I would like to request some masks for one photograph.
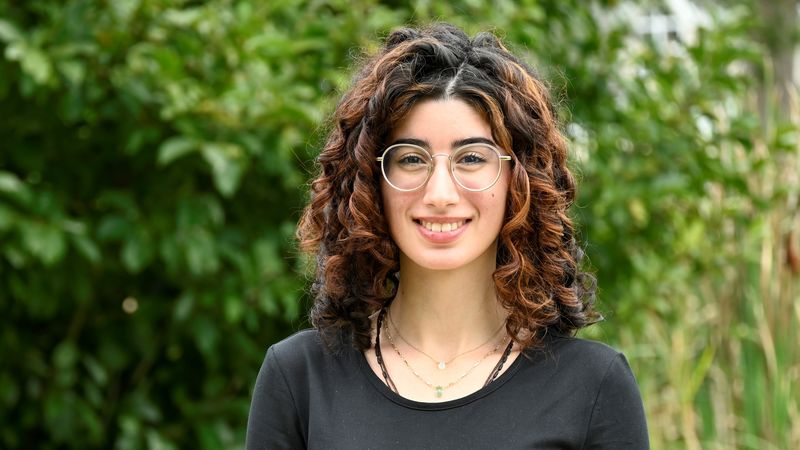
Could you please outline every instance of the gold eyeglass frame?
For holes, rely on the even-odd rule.
[[[384,150],[381,156],[376,157],[376,161],[380,162],[381,170],[384,180],[393,188],[402,192],[410,192],[415,191],[425,186],[431,178],[435,165],[435,158],[439,156],[447,157],[451,177],[458,186],[468,191],[475,192],[481,192],[489,189],[495,185],[499,179],[502,171],[502,161],[512,161],[512,156],[502,154],[498,148],[492,145],[484,143],[472,143],[464,145],[453,150],[450,154],[442,153],[432,154],[425,148],[417,145],[405,143],[399,143],[390,146]],[[457,154],[465,149],[478,146],[490,148],[497,154],[499,162],[497,174],[492,182],[486,187],[479,189],[473,189],[468,187],[463,184],[456,175],[452,155]],[[385,169],[384,160],[388,152],[397,147],[411,147],[422,151],[429,156],[427,174],[424,181],[418,186],[412,189],[405,189],[397,187],[390,181]]]

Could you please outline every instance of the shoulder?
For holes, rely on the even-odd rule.
[[[527,358],[540,370],[545,370],[549,372],[568,383],[577,383],[589,391],[597,391],[602,385],[621,383],[631,389],[637,389],[636,382],[626,358],[622,352],[604,343],[565,335],[550,335],[544,341],[542,347],[525,350]]]
[[[572,337],[558,336],[549,340],[542,351],[548,357],[538,356],[550,361],[551,374],[557,379],[556,386],[561,387],[561,392],[576,394],[582,399],[582,404],[591,405],[588,417],[589,424],[583,448],[619,448],[632,449],[649,448],[646,420],[642,400],[636,380],[624,354],[604,343]]]
[[[246,448],[304,448],[307,434],[307,423],[302,419],[308,416],[310,382],[315,369],[307,364],[318,360],[323,351],[315,330],[302,330],[269,347],[255,383],[248,421]]]
[[[356,360],[357,352],[354,348],[342,346],[342,349],[335,352],[328,349],[324,344],[319,332],[315,329],[306,329],[297,332],[286,338],[270,346],[266,354],[265,365],[273,366],[290,379],[296,376],[318,373],[329,372],[335,368],[351,367]]]
[[[282,355],[300,352],[302,353],[311,352],[324,351],[320,336],[316,329],[305,329],[296,332],[278,342],[273,344],[270,348],[271,351],[278,353]]]
[[[283,368],[292,368],[305,365],[310,361],[316,361],[328,354],[320,338],[318,331],[314,329],[304,329],[293,334],[270,346],[268,350],[266,359]]]
[[[542,350],[562,359],[570,359],[574,360],[587,368],[597,368],[606,367],[612,361],[624,356],[620,351],[602,342],[563,335],[553,335],[546,340]]]

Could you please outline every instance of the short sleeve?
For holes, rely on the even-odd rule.
[[[611,362],[602,381],[592,413],[584,449],[649,449],[649,439],[643,405],[636,381],[624,355],[618,354]]]
[[[266,356],[256,380],[247,424],[246,445],[246,450],[269,449],[301,449],[306,447],[295,402],[285,376],[280,365],[273,346],[267,352]]]

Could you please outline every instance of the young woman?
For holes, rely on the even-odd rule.
[[[544,85],[522,61],[508,52],[495,36],[484,32],[471,39],[455,26],[436,25],[424,30],[402,29],[389,35],[382,50],[367,62],[336,109],[332,130],[318,161],[322,171],[311,185],[312,197],[298,228],[301,246],[316,256],[315,303],[311,316],[315,329],[300,332],[269,348],[256,383],[248,424],[247,448],[398,449],[649,448],[646,424],[637,384],[623,355],[607,346],[573,337],[576,330],[598,320],[592,308],[594,279],[579,269],[580,252],[567,211],[574,197],[574,181],[567,166],[567,150]]]

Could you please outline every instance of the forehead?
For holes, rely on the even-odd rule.
[[[392,141],[400,139],[417,139],[426,141],[435,147],[444,147],[449,146],[451,142],[477,137],[492,139],[492,131],[490,126],[477,110],[462,100],[456,99],[439,99],[437,100],[425,100],[414,105],[406,116],[397,124],[390,137]]]

